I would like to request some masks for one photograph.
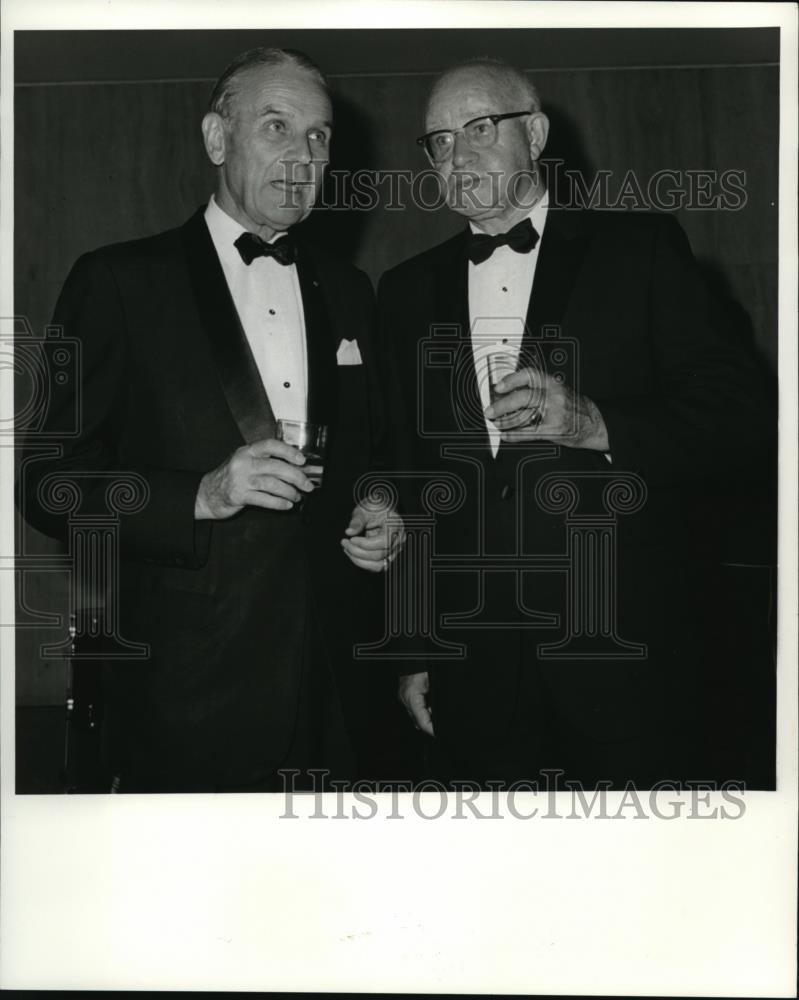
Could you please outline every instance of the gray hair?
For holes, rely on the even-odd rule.
[[[253,68],[263,66],[271,67],[288,66],[298,67],[308,71],[328,94],[329,90],[327,81],[318,65],[306,55],[298,50],[269,47],[258,47],[246,51],[237,56],[226,68],[215,84],[209,99],[209,110],[226,119],[231,117],[233,100],[239,91],[238,85],[241,74]]]
[[[435,80],[430,92],[430,98],[442,81],[452,75],[467,70],[476,70],[489,77],[493,83],[506,90],[518,92],[520,98],[525,104],[525,110],[541,111],[540,99],[537,90],[526,74],[515,67],[499,59],[485,56],[474,58],[451,67],[439,75]]]

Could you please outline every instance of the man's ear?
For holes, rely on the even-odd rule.
[[[208,112],[202,120],[202,130],[205,148],[209,158],[215,166],[220,166],[225,160],[226,131],[224,122],[221,116],[215,112]]]
[[[531,160],[536,161],[542,154],[547,141],[549,128],[549,121],[546,115],[541,112],[535,112],[529,119],[527,125],[530,146]]]

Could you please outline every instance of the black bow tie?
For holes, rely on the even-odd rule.
[[[294,263],[297,257],[296,247],[288,236],[284,236],[272,243],[267,243],[256,234],[249,232],[243,232],[234,243],[244,263],[249,266],[254,259],[261,256],[272,257],[280,264],[285,266]]]
[[[536,245],[540,237],[528,218],[513,227],[506,233],[493,236],[477,233],[472,233],[469,239],[466,250],[468,256],[472,263],[477,264],[481,263],[489,258],[497,247],[507,245],[517,253],[529,253]]]

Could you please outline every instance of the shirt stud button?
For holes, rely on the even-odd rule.
[[[275,314],[275,310],[271,308],[268,311],[270,316],[271,315],[274,316]]]
[[[284,388],[290,388],[290,382],[286,381],[283,384]]]

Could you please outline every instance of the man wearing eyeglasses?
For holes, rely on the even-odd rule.
[[[469,221],[462,233],[385,273],[380,284],[381,341],[391,372],[389,409],[398,466],[428,480],[442,474],[461,484],[462,494],[436,518],[435,558],[446,563],[436,579],[429,661],[400,678],[399,695],[416,727],[430,738],[431,774],[452,780],[503,781],[536,780],[542,767],[563,770],[565,780],[649,786],[659,779],[706,778],[710,749],[702,712],[707,709],[699,609],[702,531],[696,530],[697,497],[708,478],[739,473],[766,435],[765,408],[748,360],[726,340],[679,225],[666,215],[577,211],[550,204],[541,162],[549,128],[536,91],[523,72],[482,59],[453,69],[436,80],[426,104],[425,133],[418,141],[444,185],[448,207]],[[630,504],[613,506],[612,489],[627,491]],[[405,507],[423,509],[409,489]]]

